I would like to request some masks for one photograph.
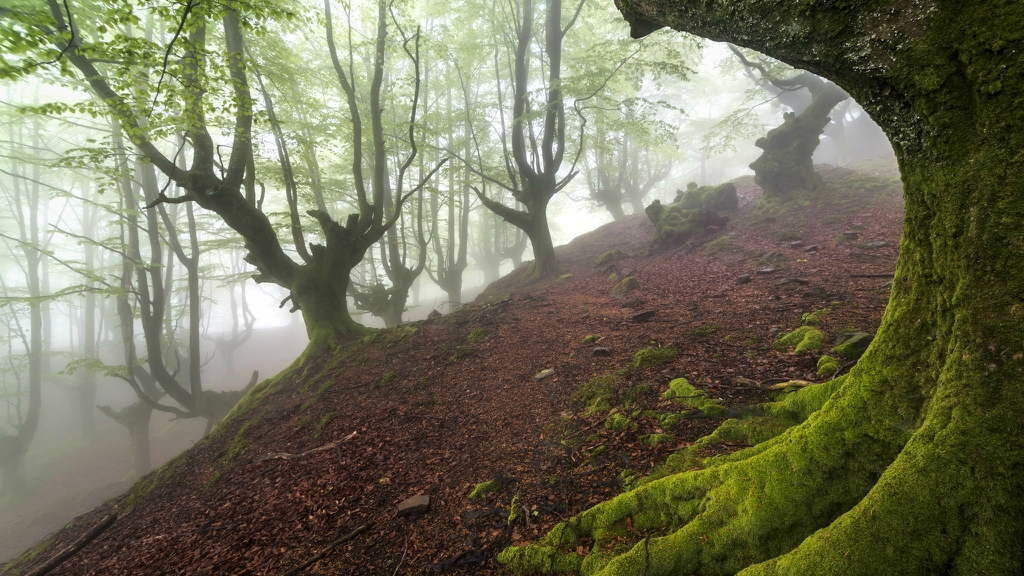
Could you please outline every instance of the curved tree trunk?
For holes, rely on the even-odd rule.
[[[543,207],[531,210],[529,225],[527,232],[534,254],[534,261],[530,275],[537,279],[554,277],[559,271],[559,266],[557,261],[548,223],[546,200]]]
[[[763,137],[757,140],[756,145],[764,151],[750,166],[755,171],[755,180],[764,190],[766,195],[774,197],[786,197],[799,190],[809,191],[816,189],[821,182],[813,167],[813,155],[819,144],[821,136],[830,121],[829,113],[839,103],[849,97],[842,89],[832,84],[826,84],[813,91],[813,99],[807,107],[798,113],[785,113],[783,124],[771,130]]]
[[[789,14],[777,3],[742,1],[716,3],[670,0],[619,2],[637,31],[651,31],[653,20],[717,39],[742,40],[749,46],[836,78],[871,110],[894,142],[905,183],[906,225],[890,301],[873,344],[826,403],[803,422],[772,439],[717,461],[704,469],[664,477],[588,510],[553,532],[544,543],[570,552],[556,553],[555,548],[509,549],[503,558],[512,565],[552,571],[579,568],[572,543],[581,535],[597,535],[631,518],[632,527],[656,535],[617,555],[587,558],[590,573],[609,575],[645,574],[844,575],[1019,574],[1024,563],[1024,433],[1024,328],[1024,112],[1018,104],[1024,80],[1023,4],[1015,1],[969,2],[937,7],[928,2],[899,4],[876,16],[904,26],[900,52],[889,51],[887,39],[871,44],[879,31],[870,3],[854,11],[847,5],[801,4]]]

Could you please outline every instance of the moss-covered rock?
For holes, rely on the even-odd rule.
[[[595,266],[599,267],[604,267],[614,262],[628,257],[628,254],[619,249],[612,249],[601,254],[595,261]]]
[[[677,349],[666,347],[647,347],[635,352],[633,360],[633,367],[638,369],[654,367],[662,365],[674,359],[678,354]]]
[[[641,437],[641,442],[649,446],[654,447],[674,442],[676,437],[671,434],[661,433],[651,433],[653,434],[648,434]]]
[[[828,355],[824,355],[819,358],[816,367],[816,372],[819,377],[830,377],[837,373],[840,367],[838,360],[832,356]]]
[[[820,330],[811,326],[801,326],[777,339],[774,345],[777,349],[783,349],[792,348],[797,354],[821,349],[825,344],[825,334]]]
[[[871,342],[873,338],[872,334],[864,332],[855,332],[848,335],[837,345],[832,348],[832,352],[848,360],[856,360],[864,353]]]
[[[719,401],[709,398],[706,393],[692,386],[686,378],[675,378],[669,382],[668,387],[662,394],[664,398],[673,400],[697,410],[710,417],[715,417],[724,414],[725,410]]]
[[[610,410],[614,404],[618,389],[622,385],[624,376],[620,370],[594,376],[577,388],[573,395],[573,401],[584,408],[584,415],[593,415]]]
[[[633,276],[626,276],[620,280],[612,287],[611,292],[613,296],[623,296],[639,288],[639,281]]]

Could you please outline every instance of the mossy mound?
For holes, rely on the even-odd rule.
[[[618,431],[628,429],[635,427],[634,422],[629,417],[622,413],[617,411],[612,411],[605,420],[604,427],[609,430]]]
[[[826,307],[812,312],[801,314],[801,324],[807,326],[816,326],[820,325],[826,315],[827,316],[831,311],[831,309]]]
[[[825,334],[820,330],[811,326],[802,326],[777,338],[774,346],[778,349],[783,349],[792,348],[797,354],[821,349],[825,344]]]
[[[839,363],[837,359],[829,355],[824,355],[818,359],[816,367],[816,372],[819,377],[832,377],[839,369]]]
[[[617,296],[623,296],[639,288],[639,281],[633,276],[626,276],[616,283],[611,290],[612,295]]]
[[[614,262],[628,257],[628,254],[619,249],[612,249],[601,254],[595,261],[595,266],[599,267],[604,267]]]
[[[660,246],[678,245],[704,235],[708,232],[723,228],[729,219],[724,213],[737,210],[738,200],[735,185],[725,184],[717,187],[699,187],[692,185],[685,191],[680,191],[672,203],[665,205],[656,200],[646,208],[645,212],[655,225],[656,231],[655,245]]]
[[[649,347],[639,350],[634,354],[633,367],[639,369],[660,366],[672,360],[678,355],[678,351],[674,348],[662,347]]]
[[[668,387],[662,395],[663,398],[674,400],[687,406],[699,411],[708,416],[713,417],[722,415],[725,411],[725,409],[718,400],[709,398],[706,393],[692,386],[686,378],[675,378],[669,382]]]

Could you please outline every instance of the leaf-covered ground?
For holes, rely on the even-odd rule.
[[[831,337],[844,331],[875,329],[885,303],[903,215],[896,177],[828,169],[828,188],[819,200],[769,210],[755,202],[759,191],[748,181],[740,181],[741,209],[724,231],[701,246],[649,253],[653,229],[642,215],[611,224],[558,249],[567,276],[542,284],[517,288],[515,273],[490,288],[473,304],[452,315],[404,326],[341,349],[317,352],[262,388],[262,396],[205,440],[122,497],[82,517],[22,560],[11,573],[20,574],[54,554],[115,508],[119,520],[55,573],[64,575],[209,574],[286,574],[322,554],[301,574],[500,574],[493,558],[507,544],[539,537],[553,524],[620,491],[632,477],[645,474],[672,452],[713,429],[732,409],[767,398],[769,385],[794,378],[814,380],[818,352],[799,355],[772,347],[775,338],[801,324],[801,315],[828,308],[819,325]],[[727,408],[711,418],[661,396],[669,381],[682,376]],[[399,516],[396,505],[417,493],[431,496],[431,509],[419,515]],[[671,349],[662,362],[634,366],[635,353],[643,349]],[[601,406],[587,410],[596,376],[612,385]],[[634,289],[614,296],[612,288],[627,275],[636,278]],[[604,265],[594,263],[611,250],[622,251]],[[355,537],[332,546],[339,538],[364,525]],[[469,498],[478,483],[496,480]]]

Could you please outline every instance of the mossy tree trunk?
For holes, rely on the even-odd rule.
[[[647,574],[842,575],[1019,574],[1024,564],[1024,433],[1024,275],[1024,109],[1019,105],[1024,81],[1024,5],[1016,0],[946,4],[919,2],[881,6],[876,2],[797,4],[788,12],[781,4],[746,0],[723,2],[618,0],[639,34],[665,24],[715,39],[735,41],[836,80],[862,102],[889,134],[899,158],[905,186],[906,222],[891,298],[874,343],[821,409],[782,434],[700,470],[664,477],[586,511],[548,537],[545,544],[566,549],[575,536],[595,534],[632,518],[632,526],[655,534],[628,549],[586,559],[584,568],[603,575]],[[513,549],[504,558],[547,570],[579,568],[574,553],[555,555],[548,549]]]

